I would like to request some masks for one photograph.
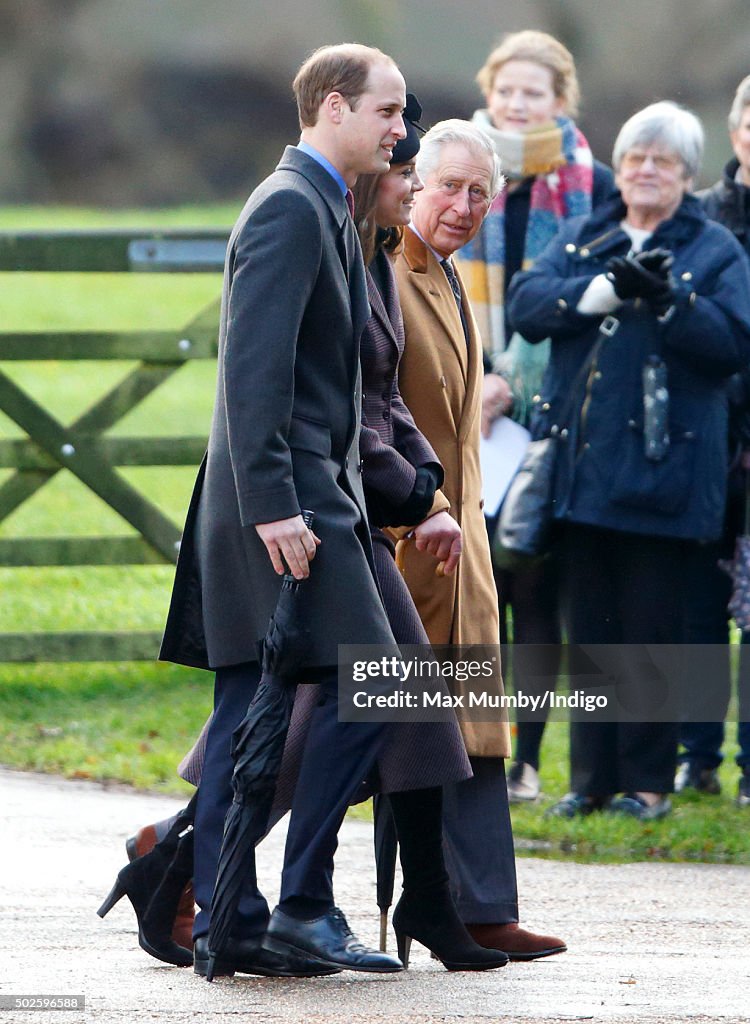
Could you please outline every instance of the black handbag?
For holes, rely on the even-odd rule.
[[[559,434],[529,442],[521,464],[511,483],[504,499],[499,518],[493,546],[493,558],[498,568],[511,568],[515,564],[547,554],[550,545],[554,518],[553,511],[554,486],[559,440]]]
[[[511,482],[502,504],[492,545],[492,555],[495,566],[500,569],[512,569],[547,555],[552,543],[554,528],[554,493],[559,447],[566,439],[580,387],[585,382],[596,359],[603,339],[612,335],[620,323],[614,317],[608,316],[601,323],[599,336],[592,346],[577,375],[560,417],[561,422],[553,427],[550,436],[529,442],[523,460]]]

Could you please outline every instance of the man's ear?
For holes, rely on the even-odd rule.
[[[326,119],[333,124],[340,124],[343,119],[345,111],[348,107],[347,102],[342,94],[338,92],[330,92],[324,99],[321,104],[320,113],[325,115]]]

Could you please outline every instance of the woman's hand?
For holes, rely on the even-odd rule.
[[[454,571],[458,563],[462,549],[462,539],[460,526],[447,511],[442,511],[426,519],[414,529],[413,534],[417,550],[427,552],[437,559],[443,566],[443,574],[450,575]]]
[[[672,254],[668,250],[656,249],[624,257],[614,257],[607,262],[607,277],[612,282],[616,295],[623,301],[636,298],[643,298],[657,315],[663,315],[673,303],[673,290],[670,278],[670,270],[673,260]]]

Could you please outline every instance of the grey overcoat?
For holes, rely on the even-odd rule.
[[[365,277],[357,238],[342,195],[334,179],[313,158],[289,146],[275,172],[253,192],[231,234],[225,268],[220,329],[217,392],[207,454],[201,467],[189,509],[160,658],[193,666],[211,668],[255,660],[281,585],[254,525],[294,516],[303,508],[316,512],[314,529],[321,541],[303,597],[314,642],[308,666],[335,666],[338,643],[394,644],[375,578],[362,486],[359,453],[360,403],[359,339],[369,314]]]

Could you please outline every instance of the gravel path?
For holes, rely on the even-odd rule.
[[[86,1013],[6,1010],[0,1014],[0,1024],[169,1022],[276,1022],[348,1024],[416,1024],[445,1021],[467,1024],[593,1021],[609,1024],[679,1024],[750,1021],[750,868],[707,865],[588,865],[522,858],[518,864],[524,923],[567,937],[569,953],[484,974],[447,974],[420,946],[412,950],[412,968],[401,976],[341,975],[315,980],[258,979],[242,975],[208,984],[189,971],[158,964],[138,948],[133,911],[125,898],[101,922],[95,912],[125,860],[123,841],[137,826],[176,811],[176,801],[128,790],[0,769],[2,869],[0,873],[0,1000],[12,994],[86,995]],[[378,935],[370,825],[347,821],[342,829],[336,876],[337,898],[359,936],[374,945]],[[277,893],[284,829],[279,827],[259,849],[259,882],[272,903]]]

